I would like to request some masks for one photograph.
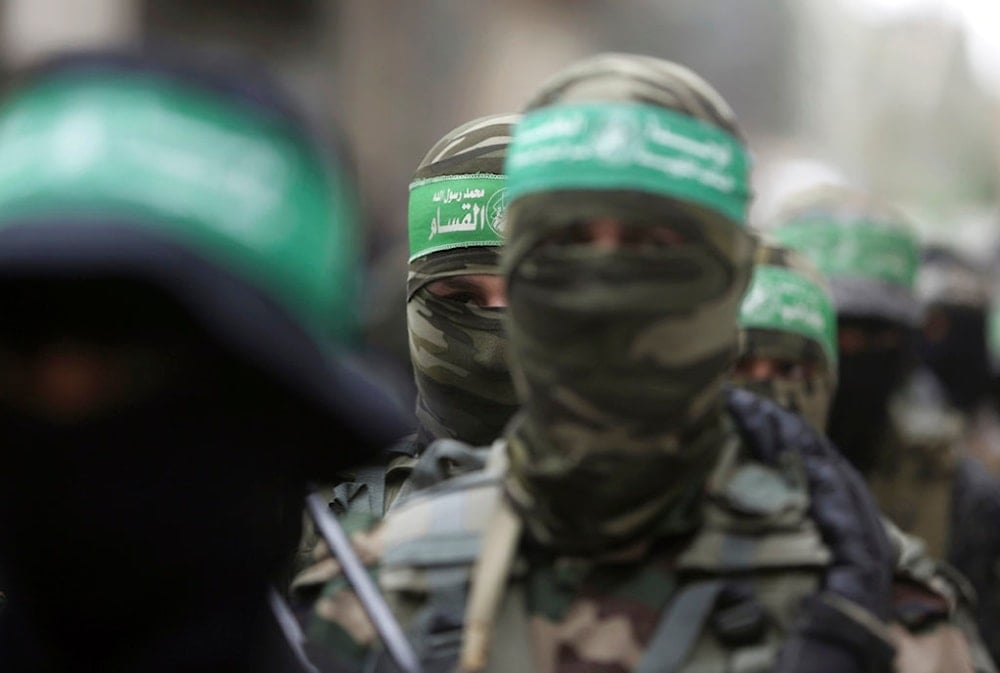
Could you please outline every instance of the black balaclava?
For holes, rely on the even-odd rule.
[[[22,665],[31,660],[43,670],[72,670],[75,658],[87,662],[87,670],[200,670],[215,657],[230,663],[245,661],[249,652],[276,652],[281,648],[250,650],[242,639],[247,633],[267,634],[270,630],[263,597],[247,590],[277,582],[298,540],[305,475],[295,450],[317,440],[311,422],[259,372],[238,362],[201,334],[174,303],[150,288],[110,281],[75,281],[70,291],[61,283],[33,282],[29,293],[0,286],[5,316],[22,330],[4,329],[0,341],[5,352],[29,356],[39,343],[74,343],[111,352],[141,345],[168,357],[161,384],[87,417],[66,420],[50,417],[6,394],[0,402],[0,444],[16,448],[18,469],[0,470],[0,583],[8,597],[0,643]]]
[[[861,329],[870,334],[885,330],[898,330],[900,337],[899,343],[891,348],[876,348],[860,353],[841,353],[839,363],[839,381],[829,417],[827,433],[836,445],[860,471],[866,472],[875,466],[880,456],[880,443],[885,440],[889,417],[890,399],[903,384],[913,365],[914,357],[913,333],[904,327],[879,319],[862,319],[840,318],[839,327],[847,326]]]
[[[920,261],[920,242],[909,219],[893,206],[868,193],[838,184],[813,188],[791,198],[776,218],[771,232],[779,243],[806,254],[829,281],[837,316],[840,359],[838,388],[832,403],[826,432],[838,447],[863,473],[879,462],[891,429],[889,409],[891,395],[901,389],[914,361],[914,331],[920,324],[921,306],[913,289]],[[857,346],[845,342],[845,328],[859,329],[865,343]]]
[[[933,245],[925,249],[917,282],[917,292],[927,308],[919,347],[921,360],[931,371],[944,389],[950,403],[964,413],[971,413],[989,392],[990,370],[986,318],[989,297],[985,272],[956,251],[941,245]]]

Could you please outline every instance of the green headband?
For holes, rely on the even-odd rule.
[[[783,244],[806,254],[822,273],[830,277],[850,277],[875,279],[913,290],[920,261],[919,244],[914,234],[894,224],[867,220],[849,221],[834,221],[822,219],[796,221],[775,228],[772,233],[775,239]]]
[[[832,300],[828,293],[814,282],[789,268],[766,265],[759,265],[755,267],[750,287],[740,308],[739,323],[745,329],[763,329],[795,334],[817,342],[826,352],[831,363],[837,363],[836,320]]]
[[[16,93],[0,107],[0,228],[28,220],[84,221],[99,218],[121,219],[193,248],[269,293],[314,331],[345,338],[355,332],[360,250],[352,194],[329,175],[322,160],[290,125],[249,107],[177,82],[145,74],[85,75],[70,73],[47,78]]]
[[[745,224],[749,195],[748,183],[750,159],[743,145],[732,135],[703,121],[658,106],[636,103],[578,103],[541,108],[528,113],[516,126],[506,163],[511,201],[527,194],[555,190],[636,190],[692,202],[717,212],[740,224]]]
[[[503,245],[503,235],[507,198],[506,177],[501,175],[477,174],[471,175],[442,176],[413,181],[410,186],[408,217],[409,225],[410,261],[434,252],[462,247]]]

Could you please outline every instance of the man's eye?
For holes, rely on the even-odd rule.
[[[589,243],[592,237],[588,233],[585,226],[581,223],[574,223],[565,228],[550,234],[540,241],[542,245],[554,245],[558,246]]]
[[[781,378],[798,380],[801,376],[803,370],[799,364],[792,362],[784,361],[776,363],[775,369]]]
[[[662,248],[675,247],[684,244],[685,240],[683,234],[671,229],[663,227],[648,228],[638,228],[631,231],[623,239],[623,244],[633,247],[656,248]]]
[[[469,292],[456,292],[442,295],[443,298],[460,303],[479,303],[480,300],[478,296]]]
[[[746,357],[742,357],[735,363],[733,370],[736,375],[748,375],[752,370],[752,365],[753,363],[751,359]]]

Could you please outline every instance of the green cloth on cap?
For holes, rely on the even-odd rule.
[[[894,223],[863,219],[849,221],[818,218],[796,220],[776,227],[772,233],[776,240],[807,255],[825,275],[831,278],[843,277],[864,278],[879,280],[913,290],[920,259],[919,243],[914,233]]]
[[[755,268],[750,287],[741,306],[739,320],[743,329],[765,329],[797,334],[816,342],[825,350],[831,363],[835,364],[837,360],[836,323],[835,311],[829,294],[810,279],[788,268],[766,265],[759,265]]]
[[[411,183],[408,216],[409,223],[410,261],[434,252],[469,246],[499,246],[503,244],[503,233],[506,204],[506,177],[501,175],[475,174],[471,175],[443,176],[417,180]]]
[[[627,190],[642,191],[695,203],[717,212],[742,225],[745,221],[749,197],[749,157],[741,142],[725,131],[687,115],[649,104],[620,103],[575,103],[550,106],[531,111],[517,124],[506,164],[511,202],[524,194],[556,190]]]
[[[127,221],[194,249],[267,293],[319,336],[344,341],[355,333],[361,252],[355,226],[342,223],[356,218],[352,193],[329,174],[324,161],[289,123],[247,106],[238,105],[210,92],[149,74],[99,74],[65,73],[23,88],[3,103],[0,116],[0,228],[30,221],[91,221],[102,218]]]

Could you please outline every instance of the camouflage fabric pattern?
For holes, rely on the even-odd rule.
[[[742,327],[740,335],[740,359],[768,359],[810,366],[816,370],[813,376],[796,378],[775,376],[765,380],[756,379],[735,373],[732,377],[733,384],[773,400],[780,405],[802,415],[819,433],[825,431],[829,408],[836,390],[837,365],[822,344],[799,333],[770,329]],[[756,264],[790,269],[822,288],[826,289],[826,283],[812,264],[801,255],[781,245],[768,241],[758,246]]]
[[[507,360],[507,341],[502,320],[505,309],[479,307],[436,296],[423,285],[410,298],[406,307],[411,359],[417,388],[417,417],[424,429],[434,437],[452,437],[475,444],[486,444],[496,437],[518,407]],[[498,249],[491,247],[447,251],[416,260],[412,266],[420,266],[433,279],[464,273],[497,273]]]
[[[667,509],[692,516],[685,508],[726,435],[720,422],[721,391],[737,350],[736,312],[750,277],[755,240],[740,222],[692,204],[638,190],[559,190],[516,197],[509,205],[502,266],[508,281],[508,330],[514,378],[525,414],[512,441],[512,468],[508,488],[534,535],[545,543],[591,550],[639,535]],[[706,82],[681,66],[656,59],[611,54],[589,58],[552,79],[529,104],[528,109],[579,101],[653,103],[711,123],[739,138],[732,112]],[[683,243],[672,247],[642,246],[609,250],[564,242],[580,223],[609,217],[632,229],[669,225]],[[587,498],[595,507],[584,514],[577,483],[606,483],[598,498]],[[676,479],[653,484],[640,462],[653,461]]]
[[[769,230],[774,237],[787,245],[784,231],[791,231],[799,227],[833,227],[876,226],[898,231],[908,241],[913,257],[919,258],[918,244],[913,226],[907,216],[891,205],[867,193],[839,185],[830,185],[810,189],[789,198],[779,211]],[[846,275],[824,268],[823,260],[832,252],[826,247],[805,247],[801,249],[827,277],[838,316],[885,318],[902,325],[916,327],[923,313],[912,284],[899,284],[864,275]],[[841,256],[844,250],[836,252]]]
[[[496,246],[481,246],[477,247],[459,248],[433,253],[413,260],[408,264],[407,287],[407,299],[411,300],[418,292],[428,284],[435,281],[462,275],[496,275],[500,273],[500,248]]]
[[[767,671],[794,618],[800,598],[814,592],[830,554],[806,515],[810,503],[794,463],[779,469],[759,465],[730,444],[713,467],[700,517],[706,524],[692,540],[679,542],[658,536],[611,556],[586,558],[551,555],[525,545],[513,567],[495,626],[494,655],[486,671],[633,671],[643,657],[666,605],[698,581],[716,577],[736,577],[720,595],[714,618],[706,621],[683,671]],[[461,477],[400,505],[377,529],[358,529],[358,518],[347,521],[363,559],[378,567],[379,583],[422,654],[427,671],[453,671],[463,605],[477,553],[502,494],[504,445],[496,444],[487,471]],[[947,573],[927,555],[922,543],[886,523],[897,552],[894,636],[901,650],[896,669],[902,673],[934,671],[990,673],[995,670],[972,628],[960,620],[968,618],[963,580]],[[315,565],[296,579],[293,593],[314,607],[306,622],[313,660],[335,663],[347,670],[367,670],[380,649],[374,629],[325,548],[320,548]],[[943,667],[928,661],[928,653],[962,666]],[[728,615],[752,618],[729,622]]]
[[[803,597],[815,593],[830,556],[808,514],[809,499],[794,464],[777,470],[748,459],[733,442],[714,461],[699,517],[705,524],[693,539],[656,536],[613,555],[582,558],[551,554],[524,544],[511,573],[497,618],[488,671],[625,673],[634,670],[644,656],[667,604],[701,581],[737,576],[741,578],[725,586],[715,607],[716,618],[699,625],[681,673],[707,670],[768,671],[796,616]],[[453,671],[461,618],[479,542],[502,495],[503,464],[493,463],[487,472],[463,476],[416,497],[389,513],[380,527],[360,540],[369,548],[376,539],[381,557],[377,580],[422,655],[426,671]],[[337,646],[341,664],[348,670],[363,670],[380,651],[370,622],[337,572],[335,561],[327,560],[296,580],[295,589],[302,596],[318,590],[321,597],[310,619],[307,637],[317,645]],[[750,616],[738,626],[725,617]],[[498,445],[494,453],[502,455],[505,447]]]
[[[712,422],[681,444],[670,434],[628,435],[625,428],[606,427],[586,436],[574,422],[553,420],[550,435],[539,435],[531,425],[516,419],[508,433],[511,472],[506,481],[506,492],[523,516],[525,526],[534,541],[567,554],[591,554],[619,548],[651,534],[680,536],[691,531],[698,523],[697,506],[702,490],[692,486],[703,483],[722,446],[734,439],[734,430],[725,416],[712,416]],[[581,447],[567,455],[555,447]],[[683,475],[684,481],[670,479],[668,475]]]
[[[499,248],[495,246],[460,247],[416,257],[409,264],[407,283],[407,320],[410,353],[417,389],[416,415],[425,431],[435,437],[451,437],[475,444],[485,444],[495,438],[516,409],[516,399],[506,359],[506,342],[502,322],[503,308],[480,308],[433,295],[426,287],[430,283],[455,276],[499,273]],[[518,116],[508,114],[491,116],[471,121],[446,134],[426,155],[414,175],[415,180],[445,175],[501,175],[512,126]]]

